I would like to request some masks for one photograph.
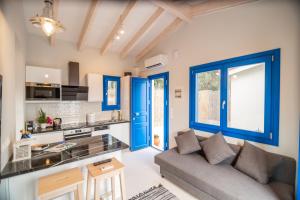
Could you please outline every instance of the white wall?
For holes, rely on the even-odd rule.
[[[4,0],[0,2],[0,72],[3,76],[3,90],[2,94],[3,98],[2,105],[2,112],[1,143],[1,169],[4,167],[12,152],[11,144],[15,139],[18,134],[16,134],[19,130],[23,128],[24,120],[24,86],[23,84],[25,76],[25,50],[26,46],[25,33],[22,2],[15,0]]]
[[[77,51],[76,45],[68,42],[57,40],[54,47],[50,46],[47,38],[34,35],[28,35],[28,41],[26,61],[26,65],[41,66],[54,68],[58,68],[62,70],[62,84],[68,84],[68,62],[70,61],[79,62],[80,70],[80,85],[87,85],[86,76],[87,73],[98,73],[102,75],[111,75],[122,76],[124,71],[134,71],[134,61],[129,59],[125,60],[120,58],[119,55],[111,54],[101,55],[99,49],[93,48],[86,48],[81,51]],[[98,120],[107,119],[111,117],[111,111],[101,112],[101,103],[91,103],[83,102],[81,103],[69,103],[47,104],[26,104],[26,120],[32,120],[36,119],[39,109],[42,108],[49,115],[53,117],[59,117],[63,118],[63,123],[68,123],[81,121],[85,121],[85,117],[86,113],[95,112]],[[102,98],[102,86],[101,88],[101,100]]]
[[[175,146],[174,137],[177,131],[188,128],[189,110],[189,67],[192,66],[249,54],[277,48],[281,48],[281,79],[280,110],[280,133],[279,147],[257,144],[267,150],[284,154],[297,158],[299,126],[300,94],[299,85],[300,87],[300,59],[299,55],[300,49],[300,18],[299,5],[296,1],[266,0],[262,0],[198,17],[193,20],[191,24],[186,24],[164,41],[147,56],[149,57],[159,53],[165,53],[169,55],[169,62],[168,66],[159,70],[155,71],[142,72],[142,76],[166,71],[170,71],[170,145]],[[174,90],[178,88],[183,88],[183,99],[178,99],[174,98]],[[226,138],[233,143],[241,143],[241,140],[230,138]],[[208,133],[200,133],[204,135],[211,135]]]

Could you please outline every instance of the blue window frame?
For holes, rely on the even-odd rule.
[[[120,78],[121,77],[104,75],[103,78],[103,94],[102,109],[103,111],[116,110],[120,110]]]
[[[194,66],[190,68],[190,103],[189,112],[190,116],[189,125],[190,127],[198,130],[216,133],[221,131],[224,135],[237,138],[278,146],[279,132],[279,116],[280,82],[280,49],[275,49],[267,51],[220,61]]]

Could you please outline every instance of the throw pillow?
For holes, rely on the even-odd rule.
[[[202,142],[200,144],[204,152],[205,156],[209,163],[214,165],[217,164],[218,164],[227,159],[235,156],[236,154],[230,147],[225,140],[222,134],[221,133],[217,133],[219,134],[214,135]]]
[[[280,165],[281,160],[275,160],[272,158],[272,154],[265,151],[245,141],[244,146],[239,157],[235,166],[235,168],[251,177],[259,182],[263,184],[267,184],[269,180],[270,175],[271,176],[274,169],[279,163]]]
[[[190,133],[195,134],[194,130],[192,129],[188,129],[180,131],[177,132],[177,136],[182,135],[186,133]]]
[[[200,146],[196,136],[194,132],[192,131],[193,132],[189,132],[182,134],[181,134],[176,137],[175,136],[175,140],[177,144],[177,148],[179,153],[182,154],[187,154],[195,152],[201,150],[201,146]]]

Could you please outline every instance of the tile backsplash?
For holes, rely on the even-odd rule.
[[[26,104],[26,114],[25,118],[27,122],[29,120],[33,120],[37,119],[39,110],[42,108],[44,112],[46,112],[47,116],[49,116],[53,118],[57,117],[62,118],[62,123],[64,124],[68,123],[85,122],[86,120],[86,114],[89,113],[95,113],[96,115],[96,120],[106,120],[111,119],[111,111],[101,111],[101,103],[81,102],[61,102],[57,103],[30,103]]]

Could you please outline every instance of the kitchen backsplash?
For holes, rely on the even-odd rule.
[[[101,103],[81,102],[61,102],[59,103],[36,103],[26,104],[26,120],[34,120],[37,118],[39,110],[42,108],[46,113],[48,117],[49,116],[53,118],[57,117],[62,118],[62,123],[64,124],[68,123],[85,122],[86,120],[86,114],[89,113],[95,113],[96,115],[96,120],[106,120],[111,119],[111,111],[101,111]]]

